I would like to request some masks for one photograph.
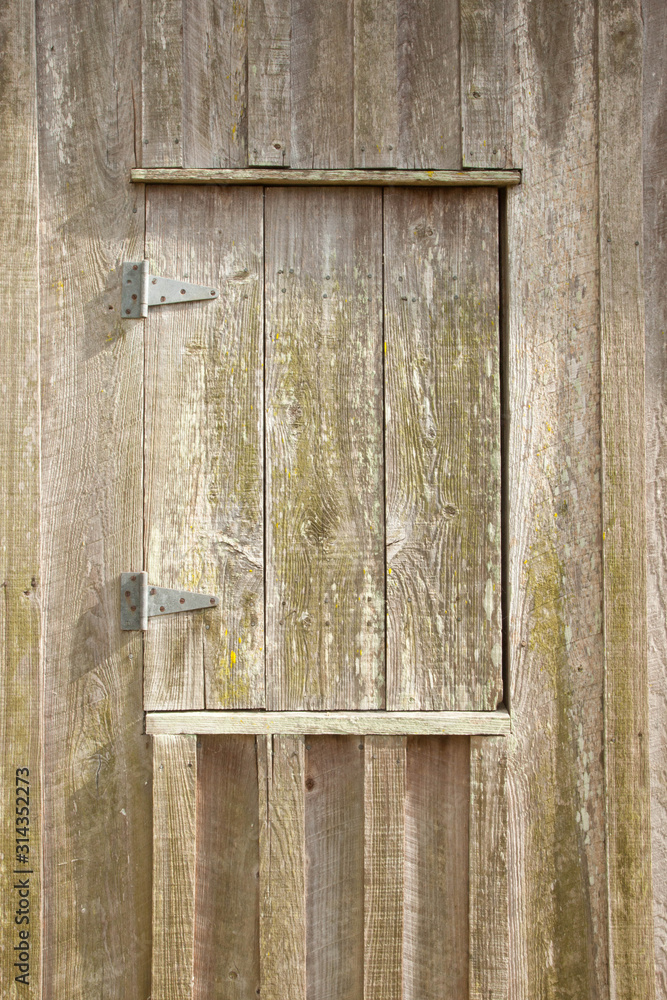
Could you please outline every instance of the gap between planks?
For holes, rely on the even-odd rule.
[[[468,187],[477,186],[503,188],[519,185],[521,181],[521,172],[517,170],[381,170],[335,169],[317,170],[303,169],[259,168],[228,169],[218,168],[136,168],[131,170],[131,180],[135,183],[244,185],[242,184],[308,186],[333,186],[358,185],[365,186]]]
[[[152,712],[146,713],[146,732],[150,735],[256,734],[261,735],[369,734],[378,735],[485,735],[504,736],[510,734],[510,715],[502,705],[498,710],[487,712],[374,712],[370,711],[336,712],[209,711],[184,711]]]

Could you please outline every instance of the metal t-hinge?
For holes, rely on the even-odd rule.
[[[201,300],[213,300],[219,296],[218,290],[209,286],[197,285],[172,279],[154,276],[149,273],[149,260],[123,263],[122,278],[121,313],[123,318],[136,318],[147,317],[149,306]]]
[[[121,630],[147,630],[147,621],[148,617],[212,607],[218,604],[217,598],[209,594],[190,593],[177,590],[149,586],[146,572],[121,573]]]

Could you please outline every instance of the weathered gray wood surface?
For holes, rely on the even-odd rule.
[[[652,916],[646,602],[646,525],[644,391],[644,297],[642,263],[643,237],[641,99],[643,35],[640,0],[601,0],[598,21],[599,59],[599,142],[601,367],[605,688],[605,758],[611,978],[616,998],[653,997],[655,982]]]
[[[465,168],[503,168],[506,163],[506,106],[505,101],[506,75],[505,0],[460,0],[461,37],[460,41],[461,81],[462,163]]]
[[[387,708],[391,710],[493,710],[502,699],[500,576],[500,436],[497,194],[491,191],[408,191],[389,189],[384,193],[385,413],[387,576]]]
[[[194,1000],[244,1000],[255,995],[260,986],[259,947],[259,810],[256,739],[252,736],[217,735],[197,739],[196,871],[194,937]]]
[[[195,736],[159,736],[153,740],[153,915],[151,995],[158,1000],[190,1000],[193,994],[194,970],[196,860],[197,749]]]
[[[510,419],[507,449],[508,666],[514,741],[508,759],[509,995],[517,1000],[554,996],[598,999],[609,995],[603,753],[602,537],[599,342],[596,19],[594,7],[583,0],[565,5],[512,0],[507,9],[508,49],[516,63],[508,63],[512,120],[510,163],[523,168],[522,186],[507,193],[506,244],[506,338],[507,402]]]
[[[646,357],[645,381],[646,423],[648,562],[648,659],[650,736],[653,904],[656,978],[656,993],[660,1000],[667,1000],[667,631],[667,504],[667,346],[667,242],[665,228],[667,200],[667,21],[661,0],[646,0],[642,5],[644,25],[644,69],[643,76],[644,116],[643,158],[644,166],[644,234],[643,247],[645,287]]]
[[[469,1000],[508,1000],[508,970],[507,965],[509,926],[507,887],[507,797],[506,778],[508,741],[475,736],[470,742],[469,887]]]
[[[145,642],[145,705],[146,709],[251,708],[264,705],[263,468],[263,202],[261,190],[237,188],[150,188],[148,197],[146,246],[153,274],[210,284],[221,292],[217,300],[151,308],[146,327],[145,404],[145,551],[149,580],[156,585],[216,594],[220,600],[214,611],[178,614],[152,623]]]
[[[248,44],[248,164],[254,166],[290,167],[290,132],[291,128],[290,95],[291,0],[248,0],[247,14],[249,27]]]
[[[364,994],[364,741],[357,736],[320,736],[305,739],[305,776],[306,948],[307,1000],[351,1000]]]
[[[266,395],[266,669],[268,709],[378,709],[384,707],[384,561],[382,329],[382,196],[380,190],[270,190],[265,195],[266,255],[265,333]]]
[[[266,186],[329,186],[408,186],[440,188],[444,186],[473,187],[483,186],[496,188],[515,186],[521,182],[520,170],[414,170],[342,169],[338,170],[258,168],[238,169],[166,168],[135,168],[130,173],[134,183],[193,184],[254,184]]]
[[[129,170],[135,165],[136,117],[140,106],[141,10],[118,0],[95,3],[40,0],[37,11],[39,154],[41,253],[40,304],[43,331],[41,358],[44,669],[44,755],[50,775],[43,802],[46,837],[44,856],[44,993],[55,1000],[150,995],[151,902],[151,743],[143,734],[141,636],[119,631],[119,573],[142,569],[143,323],[119,320],[120,288],[115,270],[120,261],[142,259],[144,244],[144,191],[129,184]]]
[[[42,924],[40,918],[42,837],[40,716],[41,710],[40,629],[40,557],[39,270],[36,75],[34,5],[5,5],[0,13],[0,124],[3,138],[0,159],[0,266],[2,273],[0,296],[4,327],[0,350],[0,383],[4,410],[0,426],[0,579],[3,588],[0,609],[0,728],[1,737],[0,780],[3,793],[2,824],[0,831],[0,978],[4,998],[41,997]],[[29,888],[30,925],[15,923],[17,909],[25,903],[25,882]],[[27,942],[30,958],[28,979],[18,983],[15,977],[25,975],[24,953],[14,950]],[[27,930],[30,938],[18,936]]]
[[[378,711],[338,712],[206,712],[149,712],[146,716],[146,729],[149,734],[207,733],[300,734],[308,733],[402,735],[508,735],[510,731],[510,716],[503,707],[494,712],[382,712]]]
[[[407,739],[405,826],[405,912],[404,916],[403,979],[405,1000],[457,1000],[468,995],[468,874],[470,775],[470,740],[465,737],[441,737],[431,738],[416,736]]]

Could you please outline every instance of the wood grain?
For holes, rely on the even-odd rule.
[[[653,997],[655,989],[652,910],[648,728],[645,465],[644,388],[644,296],[642,266],[642,165],[641,96],[643,25],[640,0],[602,0],[598,19],[601,368],[605,691],[605,755],[611,980],[616,998]]]
[[[262,191],[230,188],[158,188],[149,190],[147,213],[147,247],[152,273],[206,284],[221,290],[218,300],[151,308],[147,325],[146,356],[146,569],[155,585],[216,594],[220,606],[209,611],[176,614],[152,623],[145,642],[145,705],[146,709],[250,708],[264,705],[263,572],[263,359]]]
[[[434,169],[439,168],[460,169],[462,163],[459,52],[459,2],[454,0],[397,0],[398,20],[398,79],[397,96],[399,112],[399,144],[396,167]]]
[[[667,1000],[667,745],[667,534],[667,508],[663,499],[667,494],[667,301],[663,292],[667,282],[667,243],[663,221],[666,217],[667,163],[667,24],[662,3],[649,0],[642,5],[644,25],[643,91],[644,233],[643,242],[646,344],[645,389],[647,484],[647,551],[648,667],[650,737],[653,906],[656,980],[656,993],[660,1000]]]
[[[177,96],[183,102],[177,112],[182,120],[183,165],[187,167],[244,167],[248,166],[247,149],[248,111],[247,82],[248,33],[247,0],[182,0],[182,89]]]
[[[497,204],[494,192],[388,191],[384,195],[385,265],[387,556],[387,707],[392,710],[493,710],[502,698],[500,596],[500,456]]]
[[[433,735],[508,735],[510,731],[510,717],[506,710],[502,708],[494,712],[341,712],[220,712],[216,711],[174,712],[149,712],[145,718],[148,734],[167,733],[219,733],[292,734],[322,734]]]
[[[521,183],[521,174],[519,170],[410,170],[331,169],[319,170],[301,169],[259,168],[239,169],[157,168],[136,168],[131,171],[131,180],[136,183],[193,184],[241,184],[269,186],[410,186],[425,187],[511,187]]]
[[[406,779],[406,737],[368,736],[364,742],[364,867],[363,888],[364,910],[364,1000],[402,1000],[403,989],[404,871],[406,855],[405,830]]]
[[[141,162],[145,166],[184,166],[182,105],[183,75],[183,0],[141,0],[141,22],[143,35],[142,64]]]
[[[363,741],[357,736],[313,736],[305,740],[305,790],[306,937],[307,1000],[356,1000],[364,994],[364,764]]]
[[[558,6],[513,0],[507,5],[509,67],[512,165],[522,164],[522,186],[508,193],[503,237],[506,266],[506,392],[510,419],[507,446],[508,671],[514,739],[508,758],[509,995],[517,1000],[560,995],[590,999],[609,996],[603,766],[603,686],[600,451],[599,301],[597,207],[597,91],[595,11],[584,1]]]
[[[142,568],[143,323],[121,321],[118,263],[143,257],[144,195],[128,183],[130,169],[135,166],[136,110],[140,106],[141,10],[118,0],[96,4],[40,2],[37,17],[41,269],[40,276],[41,349],[44,668],[44,753],[50,775],[43,802],[44,825],[49,832],[44,845],[44,994],[56,1000],[99,1000],[100,996],[148,997],[150,990],[151,906],[151,744],[143,734],[141,636],[119,631],[119,574]]]
[[[270,1000],[306,1000],[306,936],[304,784],[305,780],[304,737],[275,736],[257,739],[258,758],[260,832],[260,946],[261,996]]]
[[[196,906],[194,932],[194,1000],[244,1000],[255,995],[260,986],[259,953],[259,823],[257,755],[254,737],[218,735],[197,740],[197,807]]]
[[[4,141],[0,155],[0,266],[3,278],[0,288],[4,333],[0,347],[0,381],[4,410],[0,428],[0,578],[3,590],[0,605],[0,742],[3,750],[0,771],[3,793],[2,826],[0,830],[0,948],[3,997],[12,1000],[41,997],[42,924],[40,919],[42,839],[43,828],[40,719],[42,678],[40,658],[40,462],[39,359],[40,355],[37,108],[34,5],[5,5],[0,13],[0,124]],[[30,901],[30,925],[18,922],[17,911]],[[28,943],[26,951],[15,949]]]
[[[507,791],[506,787],[507,741],[474,736],[470,741],[469,881],[469,1000],[508,1000],[508,936],[509,932],[507,886]]]
[[[399,121],[397,93],[398,77],[397,20],[398,5],[381,0],[357,0],[354,4],[354,166],[366,168],[394,167],[398,158]]]
[[[403,962],[403,997],[407,1000],[457,1000],[468,995],[468,876],[470,769],[470,740],[464,737],[414,737],[407,740],[406,796],[405,805],[405,900]]]
[[[503,168],[506,164],[505,63],[505,0],[460,0],[461,119],[462,125],[462,164],[464,168]]]
[[[291,126],[290,103],[291,3],[287,0],[248,0],[248,163],[252,166],[290,167],[290,138]]]
[[[290,164],[297,168],[342,168],[354,166],[354,106],[353,3],[332,4],[325,0],[291,0],[291,68],[290,77],[291,143]]]
[[[196,838],[197,753],[195,736],[157,736],[153,741],[153,939],[151,995],[156,1000],[190,1000],[193,994],[194,968],[195,875],[197,851]]]
[[[276,190],[266,191],[266,308],[265,331],[266,385],[266,648],[267,707],[274,709],[367,709],[384,707],[384,573],[381,258],[381,195],[379,191]]]

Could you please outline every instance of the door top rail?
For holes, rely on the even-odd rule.
[[[353,186],[462,187],[478,186],[502,188],[521,184],[521,174],[520,170],[409,170],[313,169],[251,168],[234,169],[220,168],[188,168],[157,167],[153,168],[136,168],[131,171],[131,179],[134,183],[202,185],[206,184],[229,185],[330,186]]]

